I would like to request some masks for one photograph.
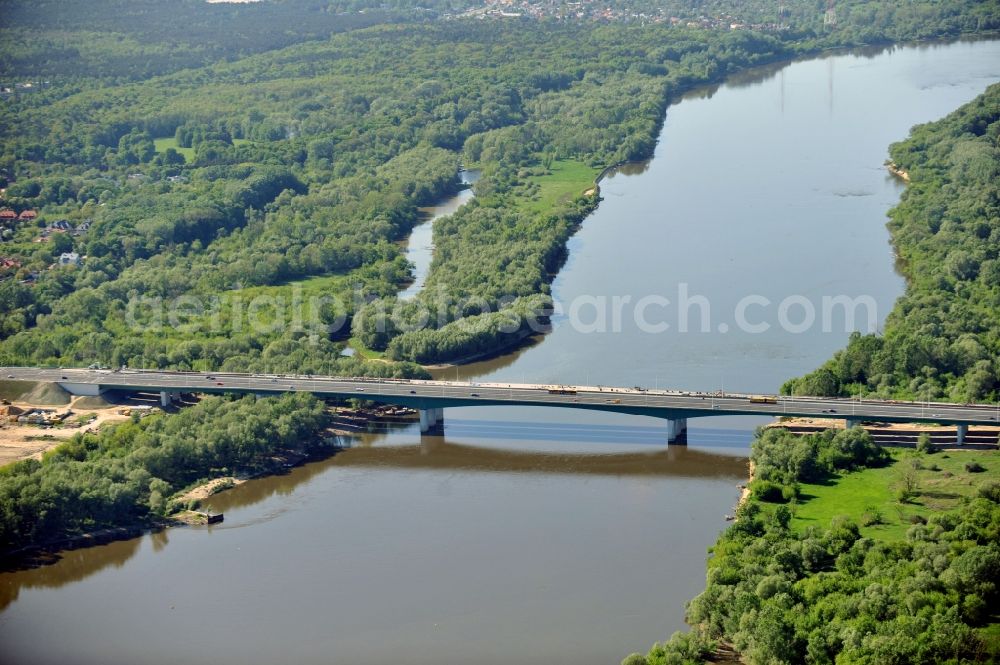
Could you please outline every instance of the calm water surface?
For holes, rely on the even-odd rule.
[[[666,448],[664,427],[655,420],[540,409],[448,409],[444,437],[421,437],[414,425],[359,436],[349,450],[275,478],[249,483],[212,500],[227,518],[220,527],[183,529],[68,554],[53,567],[0,576],[0,661],[22,663],[441,663],[614,663],[683,627],[683,604],[703,586],[705,556],[738,495],[752,419],[692,422],[690,446]],[[817,366],[846,341],[846,330],[783,333],[777,321],[776,305],[791,294],[814,300],[827,295],[869,295],[878,304],[878,326],[902,289],[883,222],[901,187],[882,168],[888,143],[905,137],[911,125],[940,117],[1000,79],[1000,41],[900,48],[864,54],[844,54],[768,69],[689,96],[669,109],[654,160],[622,170],[602,182],[603,203],[571,241],[569,260],[553,287],[564,304],[582,296],[663,296],[675,302],[681,284],[710,302],[710,332],[643,334],[625,309],[620,333],[582,332],[558,316],[552,334],[511,356],[442,373],[447,377],[774,391],[783,380]],[[740,332],[732,314],[737,300],[756,293],[775,304],[752,310],[752,321],[772,323],[763,335]],[[649,312],[677,325],[677,314],[663,308]]]
[[[478,170],[459,170],[460,181],[466,187],[453,196],[434,206],[429,206],[421,210],[426,219],[413,229],[407,241],[406,257],[414,266],[414,282],[399,293],[399,298],[406,300],[413,298],[422,289],[430,268],[433,257],[433,227],[435,221],[456,211],[475,196],[471,187],[479,178],[480,174]]]

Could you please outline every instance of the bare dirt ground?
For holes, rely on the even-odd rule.
[[[82,407],[78,409],[73,406],[82,398],[74,398],[68,407],[43,407],[63,412],[68,408],[73,412],[62,427],[52,427],[45,429],[36,425],[27,425],[5,422],[0,425],[0,467],[21,460],[31,458],[40,459],[43,454],[79,432],[97,431],[104,423],[125,421],[129,417],[119,414],[120,404],[97,408]],[[79,426],[75,426],[77,416],[90,414],[96,416],[96,421]],[[36,406],[23,402],[15,401],[12,405],[24,409],[30,409]]]
[[[939,448],[956,446],[955,435],[956,429],[954,425],[937,425],[929,423],[879,423],[871,422],[863,425],[880,445],[893,445],[912,446],[916,444],[918,435],[925,432],[930,435],[935,446]],[[815,432],[824,429],[838,429],[847,426],[843,418],[787,418],[772,423],[768,427],[780,427],[803,433]],[[964,447],[968,448],[987,447],[997,448],[1000,437],[1000,426],[995,425],[987,426],[969,426]]]
[[[770,426],[779,427],[800,427],[809,426],[821,428],[841,429],[846,426],[844,418],[818,418],[791,417],[775,422]],[[954,425],[938,425],[926,423],[879,423],[870,427],[882,430],[904,432],[943,431],[947,429],[954,429]],[[968,430],[978,432],[995,432],[1000,431],[1000,426],[984,426],[972,425]]]
[[[230,476],[216,478],[196,487],[174,498],[180,501],[186,503],[192,500],[203,500],[216,493],[220,485],[232,487],[246,482],[246,478],[239,478]]]

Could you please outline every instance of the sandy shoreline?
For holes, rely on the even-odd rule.
[[[753,459],[748,459],[748,476],[746,484],[741,486],[741,494],[735,506],[734,515],[734,519],[735,521],[735,516],[746,502],[747,502],[751,494],[750,484],[753,482],[755,470]]]

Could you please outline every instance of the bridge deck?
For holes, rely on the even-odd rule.
[[[480,405],[515,405],[590,409],[671,419],[730,415],[794,416],[889,422],[931,422],[960,425],[996,425],[1000,416],[1000,406],[902,402],[814,397],[775,397],[775,403],[752,403],[749,395],[601,387],[579,387],[526,384],[464,383],[441,381],[370,379],[359,378],[128,370],[9,368],[0,368],[0,378],[22,381],[57,382],[72,392],[115,389],[132,391],[277,394],[287,392],[308,392],[322,397],[357,398],[424,409]],[[549,392],[553,389],[561,389],[567,392]]]

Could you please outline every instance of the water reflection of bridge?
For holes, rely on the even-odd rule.
[[[449,442],[443,437],[425,437],[417,445],[385,446],[360,445],[345,450],[336,455],[336,466],[500,473],[669,477],[687,478],[726,477],[741,478],[746,476],[746,458],[708,452],[686,447],[663,447],[646,451],[611,453],[585,453],[492,448]]]
[[[329,456],[295,468],[284,474],[260,478],[211,497],[208,503],[215,512],[225,512],[259,503],[277,494],[289,494],[299,486],[334,468],[405,470],[451,473],[455,472],[565,476],[573,475],[615,477],[698,479],[727,479],[736,484],[747,478],[747,457],[715,453],[684,446],[651,447],[647,450],[616,452],[541,451],[536,448],[522,450],[471,445],[437,436],[423,436],[417,444],[396,445],[383,433],[355,433],[344,438],[352,440],[351,446],[334,451]]]

